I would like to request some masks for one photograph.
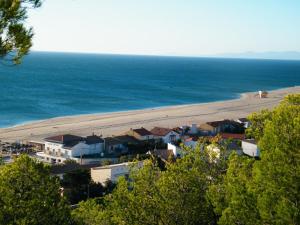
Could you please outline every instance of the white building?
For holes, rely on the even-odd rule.
[[[104,143],[103,139],[95,135],[84,137],[66,134],[67,135],[61,135],[50,137],[45,139],[45,148],[43,152],[38,152],[37,155],[41,160],[51,163],[63,163],[65,160],[70,159],[74,160],[80,163],[84,160],[81,159],[87,157],[85,156],[100,154],[104,151]]]
[[[158,127],[155,127],[150,131],[153,135],[154,139],[161,139],[165,144],[169,143],[173,143],[179,140],[180,138],[180,134],[171,129]]]
[[[116,164],[99,167],[97,167],[91,168],[91,176],[92,180],[96,183],[100,183],[104,185],[106,181],[110,180],[111,181],[115,183],[121,175],[122,176],[127,176],[129,175],[130,167],[134,163],[125,162],[127,163]],[[138,168],[142,167],[142,162],[138,162],[137,165]]]
[[[174,151],[173,152],[173,154],[175,158],[182,156],[183,151],[182,150],[180,147],[175,145],[171,143],[168,143],[167,149],[170,150]]]
[[[243,153],[249,156],[254,157],[259,157],[260,155],[260,151],[255,141],[253,140],[243,140],[242,143],[242,147]]]

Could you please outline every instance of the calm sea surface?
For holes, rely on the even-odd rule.
[[[35,52],[28,55],[20,66],[7,66],[0,64],[0,127],[6,127],[26,122],[60,116],[129,110],[183,104],[210,102],[238,98],[240,93],[261,90],[269,90],[292,86],[300,85],[300,61],[255,60],[205,58],[167,57],[129,56],[55,53],[47,53]]]

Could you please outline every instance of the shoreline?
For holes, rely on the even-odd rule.
[[[191,103],[175,105],[169,105],[153,107],[149,107],[137,109],[122,110],[116,111],[102,112],[88,113],[78,114],[59,116],[52,117],[43,119],[31,120],[25,121],[14,125],[4,126],[0,126],[0,131],[1,129],[18,128],[16,127],[31,125],[37,123],[41,123],[50,120],[69,118],[72,118],[84,116],[102,116],[115,114],[122,113],[128,113],[136,111],[151,110],[164,109],[176,107],[176,108],[181,107],[194,106],[206,104],[216,103],[230,101],[238,100],[247,97],[247,95],[252,93],[253,94],[257,92],[245,92],[243,93],[239,93],[236,98],[227,99],[223,100],[218,100],[209,102],[195,103]],[[267,90],[268,92],[280,90],[290,88],[300,87],[300,86],[293,86],[289,87],[286,87],[277,89],[273,89]],[[1,136],[0,139],[1,141]]]
[[[211,102],[166,106],[142,109],[99,113],[76,115],[65,116],[29,122],[9,127],[0,128],[0,140],[5,141],[41,140],[48,136],[65,133],[70,133],[80,135],[89,135],[92,133],[99,135],[107,136],[120,134],[129,129],[143,126],[150,129],[154,126],[162,126],[170,128],[187,124],[195,123],[197,124],[213,120],[230,119],[234,119],[247,116],[252,112],[258,111],[265,108],[271,108],[278,104],[283,97],[290,93],[300,93],[300,86],[276,89],[269,91],[268,98],[260,99],[254,96],[258,93],[256,92],[239,93],[239,98]]]
[[[76,114],[70,115],[58,116],[42,119],[24,121],[17,124],[6,126],[0,126],[0,130],[3,129],[15,128],[16,127],[29,125],[37,123],[41,123],[50,120],[68,118],[78,117],[85,116],[104,116],[107,114],[112,115],[110,114],[126,113],[135,112],[133,111],[151,110],[162,109],[176,107],[183,107],[190,106],[207,104],[214,103],[229,101],[238,100],[243,98],[247,96],[247,94],[255,93],[257,92],[246,92],[242,93],[238,93],[236,98],[227,99],[223,100],[218,100],[209,102],[195,103],[191,103],[175,105],[169,105],[153,107],[149,107],[137,109],[122,110],[116,111],[100,112],[90,113]],[[277,89],[273,89],[267,90],[268,92],[272,91],[276,90],[275,91],[283,89],[298,87],[300,87],[300,86],[293,86],[291,87],[286,87]],[[1,141],[1,136],[0,139]]]

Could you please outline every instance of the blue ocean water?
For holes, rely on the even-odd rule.
[[[23,64],[16,66],[7,66],[0,64],[0,127],[5,127],[31,121],[61,116],[92,113],[111,112],[183,104],[208,102],[238,98],[240,93],[261,90],[269,90],[292,86],[300,85],[300,61],[257,60],[209,58],[168,57],[146,56],[133,56],[57,53],[33,52],[24,59]]]

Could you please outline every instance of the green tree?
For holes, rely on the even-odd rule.
[[[256,113],[253,113],[248,117],[249,121],[250,119],[251,125],[247,130],[246,128],[246,134],[247,138],[255,138],[258,142],[263,135],[265,125],[267,121],[271,119],[272,115],[272,111],[265,109],[260,112]]]
[[[27,28],[24,23],[27,18],[27,12],[29,8],[36,8],[41,6],[41,0],[1,0],[0,3],[0,58],[16,63],[20,63],[21,58],[26,54],[27,54],[32,44],[33,31],[32,28]]]
[[[118,183],[115,189],[112,193],[107,199],[110,201],[109,208],[108,208],[112,216],[112,220],[114,224],[130,224],[134,225],[143,224],[158,224],[159,219],[160,219],[159,215],[158,204],[160,204],[159,191],[156,183],[159,178],[160,174],[160,169],[153,164],[150,160],[145,161],[142,169],[138,169],[137,167],[133,166],[131,170],[131,174],[129,180],[126,180],[124,177],[120,178]]]
[[[88,218],[92,217],[97,218],[96,224],[150,224],[168,225],[177,224],[207,224],[216,223],[217,218],[214,214],[212,205],[206,195],[209,185],[218,181],[218,176],[223,173],[224,169],[223,159],[213,159],[209,151],[201,150],[199,145],[196,150],[186,149],[186,155],[181,159],[178,158],[176,162],[167,164],[167,170],[161,171],[155,159],[144,161],[144,166],[140,170],[133,166],[129,179],[120,178],[114,191],[105,197],[105,204],[101,203],[99,207],[89,203],[82,205],[80,204],[79,210],[82,216],[77,215],[75,220],[84,222],[84,224],[88,224],[90,220]],[[92,207],[98,208],[99,216],[92,216],[95,212]],[[106,218],[112,218],[108,223]]]
[[[215,213],[220,216],[219,224],[276,224],[280,225],[289,224],[300,224],[300,196],[299,194],[300,186],[300,94],[287,96],[273,111],[264,111],[260,114],[256,113],[249,118],[255,118],[251,132],[260,140],[258,144],[261,151],[261,160],[250,159],[233,155],[230,157],[228,170],[224,176],[222,182],[215,184],[210,187],[209,196],[215,208]]]
[[[162,223],[160,224],[183,224],[190,225],[195,224],[199,225],[204,224],[209,224],[214,221],[213,211],[210,203],[206,197],[206,192],[212,180],[212,176],[215,172],[216,164],[214,160],[211,161],[211,156],[208,151],[201,151],[199,147],[194,150],[188,149],[184,157],[178,160],[173,164],[168,164],[167,170],[162,172],[163,173],[158,181],[159,193],[163,201],[158,206]]]
[[[22,154],[14,163],[0,167],[0,224],[7,224],[38,225],[42,224],[46,225],[61,224],[70,224],[70,210],[63,197],[61,197],[59,181],[57,177],[50,177],[49,168],[42,163],[37,162],[29,157]]]
[[[271,119],[266,121],[264,128],[264,133],[259,143],[261,151],[261,160],[256,162],[253,171],[253,188],[257,197],[257,206],[261,217],[264,224],[300,224],[300,196],[299,192],[300,188],[300,94],[287,96],[284,100],[272,113]]]
[[[105,205],[97,199],[89,199],[88,201],[82,202],[79,203],[79,207],[72,211],[72,216],[74,221],[76,225],[110,225],[112,224],[111,217],[110,213],[105,209]]]
[[[64,194],[68,200],[71,204],[76,204],[80,201],[85,200],[88,198],[98,197],[102,196],[104,191],[105,191],[104,187],[99,183],[94,183],[91,178],[90,171],[91,170],[85,169],[78,169],[73,171],[67,172],[64,174],[63,179],[61,183],[64,189]]]
[[[76,169],[78,170],[71,171],[64,174],[63,179],[61,183],[64,189],[64,194],[67,198],[68,200],[71,204],[75,204],[82,200],[86,200],[88,198],[89,190],[89,185],[91,182],[91,178],[90,171],[86,169]]]
[[[218,224],[225,225],[238,224],[251,225],[255,224],[259,224],[259,214],[257,208],[255,194],[251,190],[250,186],[249,179],[252,179],[252,168],[255,160],[247,157],[241,157],[234,152],[230,155],[228,169],[224,177],[224,181],[216,183],[210,186],[208,193],[209,198],[214,205],[216,214],[221,215]]]

